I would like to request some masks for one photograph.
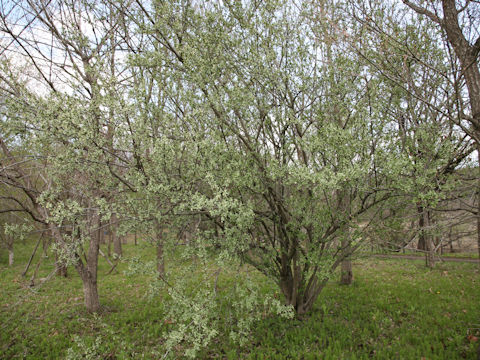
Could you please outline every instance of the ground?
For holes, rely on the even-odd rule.
[[[433,270],[425,269],[423,260],[385,259],[361,257],[354,260],[354,282],[352,286],[340,286],[337,277],[332,279],[320,296],[313,311],[303,320],[290,320],[268,317],[255,324],[250,341],[244,346],[232,344],[227,337],[220,335],[209,348],[198,354],[199,358],[244,359],[369,359],[423,359],[475,359],[480,335],[480,277],[478,263],[441,263]],[[164,312],[161,295],[151,298],[146,296],[152,279],[148,276],[125,276],[126,263],[119,264],[119,272],[106,275],[111,267],[100,258],[99,290],[103,307],[102,313],[95,315],[86,313],[83,306],[81,281],[71,268],[67,279],[53,277],[38,288],[28,287],[29,279],[20,276],[34,244],[27,243],[16,245],[16,264],[10,269],[6,253],[0,252],[0,358],[55,359],[83,355],[87,358],[114,359],[135,358],[158,359],[164,355],[163,336],[170,327],[171,320]],[[148,244],[130,245],[124,247],[126,259],[139,251],[145,257],[151,257],[155,252]],[[52,268],[53,256],[43,259],[38,278],[46,278]]]

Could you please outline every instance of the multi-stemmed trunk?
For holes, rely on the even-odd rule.
[[[317,265],[307,278],[306,274],[309,274],[308,265],[301,265],[296,253],[291,259],[284,253],[281,260],[281,274],[279,282],[280,288],[285,298],[286,305],[291,305],[294,309],[296,313],[300,317],[311,310],[315,301],[326,284],[329,278],[327,278],[320,280],[318,276],[319,269]]]
[[[75,259],[74,266],[81,278],[84,292],[84,301],[87,311],[92,312],[98,312],[100,308],[99,298],[97,284],[97,277],[98,257],[100,248],[101,234],[101,223],[99,214],[97,213],[89,215],[92,216],[91,226],[94,230],[90,232],[89,237],[90,240],[85,263],[81,259],[80,254],[76,253],[74,255]],[[56,243],[61,247],[59,248],[66,250],[67,246],[58,227],[52,223],[50,227]]]
[[[311,310],[316,299],[326,284],[328,279],[326,279],[319,281],[317,277],[310,277],[307,283],[299,282],[295,275],[286,276],[280,279],[280,287],[285,298],[285,303],[292,306],[298,316],[302,316]],[[304,288],[310,284],[307,290]]]

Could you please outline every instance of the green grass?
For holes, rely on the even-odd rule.
[[[223,335],[207,349],[199,354],[199,358],[246,359],[423,359],[475,359],[478,343],[474,337],[480,337],[480,276],[477,264],[457,263],[440,263],[435,270],[424,269],[423,259],[416,261],[372,259],[357,259],[354,264],[355,279],[353,286],[339,286],[334,279],[330,282],[320,296],[313,311],[304,320],[290,320],[268,317],[256,324],[250,342],[243,346],[234,345]],[[73,269],[69,269],[69,279],[53,278],[34,292],[28,286],[28,280],[20,276],[32,248],[31,244],[16,246],[16,264],[9,269],[5,252],[0,252],[0,358],[55,359],[65,357],[69,348],[77,349],[79,344],[92,348],[97,340],[97,352],[105,359],[162,358],[165,332],[169,330],[168,317],[162,305],[162,295],[150,300],[145,295],[152,280],[147,276],[126,277],[123,272],[127,264],[120,264],[118,273],[105,276],[110,267],[102,258],[99,265],[99,290],[104,311],[98,315],[91,315],[84,311],[81,282]],[[146,259],[153,256],[154,248],[129,245],[125,247],[126,257],[140,252]],[[38,277],[46,277],[52,269],[53,260],[51,256],[43,260]]]

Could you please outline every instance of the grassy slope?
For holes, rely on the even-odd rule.
[[[303,321],[268,318],[256,325],[250,344],[240,347],[232,344],[225,338],[221,338],[200,356],[204,358],[298,359],[303,358],[351,359],[370,358],[437,359],[475,358],[478,341],[468,335],[479,336],[480,320],[480,293],[478,264],[442,263],[433,271],[424,269],[422,261],[364,259],[356,261],[354,266],[355,282],[352,287],[340,286],[332,280],[321,295],[313,312]],[[26,286],[28,282],[19,276],[33,246],[18,245],[16,249],[16,266],[8,269],[6,252],[0,252],[0,358],[64,358],[69,347],[79,348],[73,341],[75,334],[89,349],[97,340],[96,351],[103,358],[162,358],[162,334],[170,326],[164,322],[167,317],[163,312],[161,296],[150,301],[144,295],[148,289],[149,278],[141,275],[132,279],[121,274],[126,265],[121,264],[119,273],[105,276],[109,269],[104,260],[100,260],[99,285],[104,312],[98,316],[88,314],[83,310],[81,281],[71,268],[68,279],[52,278],[35,293]],[[140,250],[146,257],[154,255],[154,248],[128,245],[126,249],[126,256]],[[53,258],[44,259],[39,277],[46,277],[51,269]]]

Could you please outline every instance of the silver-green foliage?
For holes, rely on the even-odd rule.
[[[197,241],[189,244],[197,249],[214,248],[222,259],[242,259],[278,283],[288,303],[300,314],[309,311],[322,288],[343,256],[339,245],[344,238],[364,239],[366,234],[359,229],[361,223],[375,224],[375,208],[391,195],[389,191],[403,169],[402,157],[389,155],[393,149],[398,149],[398,139],[392,133],[382,104],[370,100],[375,94],[375,81],[369,82],[366,65],[349,46],[349,29],[342,20],[342,10],[334,3],[301,1],[213,2],[197,7],[187,2],[160,3],[153,7],[154,15],[146,31],[153,44],[150,50],[132,59],[133,66],[152,76],[145,105],[135,124],[137,133],[156,135],[135,140],[149,150],[140,172],[131,171],[131,179],[142,199],[165,199],[159,209],[171,223],[199,217],[204,225],[197,230]],[[139,83],[138,102],[145,100],[145,80]]]
[[[63,237],[71,260],[91,238],[94,214],[106,223],[114,212],[123,221],[121,232],[141,231],[153,237],[159,226],[170,230],[165,239],[166,254],[183,252],[186,265],[177,272],[167,272],[162,282],[153,284],[152,289],[167,295],[165,303],[173,322],[166,344],[170,350],[179,345],[192,357],[221,333],[220,311],[229,313],[230,337],[238,342],[246,338],[252,323],[271,311],[289,318],[294,310],[299,316],[311,310],[326,282],[345,255],[341,244],[349,243],[354,251],[378,226],[389,199],[407,194],[413,201],[436,202],[438,193],[432,180],[452,149],[448,142],[439,142],[436,135],[443,130],[427,122],[409,136],[400,136],[396,114],[408,100],[413,109],[416,104],[405,89],[375,72],[367,58],[378,56],[369,47],[376,42],[348,20],[342,1],[217,1],[199,2],[185,1],[136,2],[124,15],[125,41],[138,40],[129,56],[125,71],[128,85],[124,89],[104,68],[105,58],[82,43],[92,55],[84,70],[91,94],[87,97],[79,81],[71,83],[74,91],[34,97],[27,112],[22,102],[12,102],[11,113],[18,111],[22,116],[11,116],[10,129],[33,128],[23,133],[31,138],[34,150],[46,156],[51,181],[38,200],[48,213],[48,220],[60,227],[68,224],[80,231]],[[219,291],[212,264],[226,270],[241,262],[253,267],[278,286],[285,299],[282,304],[258,288],[241,270],[238,285],[225,287],[233,292]],[[420,158],[412,151],[422,138],[422,146],[435,149],[438,157]],[[132,260],[131,272],[150,272],[154,265]],[[176,239],[176,232],[190,234],[188,241]],[[383,52],[393,51],[387,42],[379,42]],[[351,44],[358,42],[366,52],[360,52]]]

